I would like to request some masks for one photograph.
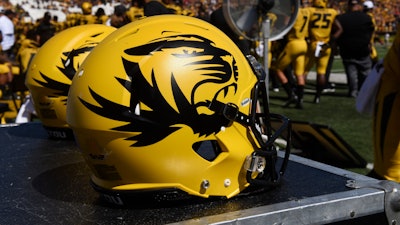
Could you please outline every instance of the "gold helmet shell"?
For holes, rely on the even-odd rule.
[[[72,134],[66,122],[66,107],[68,92],[74,75],[80,65],[93,48],[103,39],[116,29],[105,25],[97,25],[86,25],[69,28],[57,34],[46,42],[38,51],[29,65],[25,82],[31,94],[36,112],[43,125],[48,131],[49,137],[56,138],[71,138]]]
[[[92,14],[92,4],[93,3],[89,2],[86,1],[82,3],[81,7],[83,15],[88,15]]]
[[[75,139],[93,173],[92,181],[96,189],[106,192],[119,193],[139,191],[178,189],[192,195],[203,197],[216,196],[233,197],[250,185],[248,181],[248,171],[245,166],[249,156],[260,147],[250,127],[250,115],[255,112],[252,99],[258,79],[246,58],[232,40],[217,28],[202,20],[191,17],[176,15],[160,15],[140,19],[120,28],[101,42],[85,60],[73,79],[67,103],[67,122],[74,132]],[[252,177],[257,176],[258,172],[253,172]]]
[[[313,7],[322,8],[326,8],[328,3],[328,0],[313,0]]]

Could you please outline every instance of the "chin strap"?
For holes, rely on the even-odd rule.
[[[239,111],[239,110],[238,106],[232,103],[223,103],[215,99],[209,104],[209,109],[215,112],[219,115],[221,115],[229,121],[227,125],[227,126],[231,125],[233,121],[237,122],[245,126],[250,126],[250,117],[243,113]]]

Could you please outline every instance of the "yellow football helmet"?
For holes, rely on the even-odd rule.
[[[92,14],[92,3],[90,2],[83,2],[81,6],[82,11],[83,15],[88,15]]]
[[[322,8],[326,8],[328,3],[328,0],[313,0],[313,7]]]
[[[146,191],[180,190],[191,195],[203,197],[217,196],[232,197],[242,192],[251,184],[260,184],[265,187],[277,183],[284,167],[278,173],[275,169],[277,154],[273,144],[279,133],[270,134],[269,122],[272,116],[284,120],[284,128],[290,125],[285,118],[268,113],[266,90],[263,76],[255,74],[263,74],[262,67],[252,58],[253,67],[235,44],[224,33],[205,21],[191,17],[176,15],[158,15],[137,20],[117,30],[101,42],[85,60],[73,79],[67,101],[67,122],[74,131],[75,139],[93,173],[91,180],[96,190],[106,195],[118,198],[115,202],[122,203],[121,196]],[[257,97],[259,92],[263,93],[265,113],[257,112]],[[285,160],[285,166],[289,155],[287,149]]]
[[[68,92],[74,75],[80,65],[93,48],[103,39],[116,29],[110,26],[95,24],[97,25],[85,25],[69,28],[59,33],[47,41],[38,51],[29,65],[25,82],[26,86],[30,90],[36,112],[43,125],[48,131],[49,137],[53,138],[68,139],[73,137],[72,132],[68,127],[66,120],[66,105]]]

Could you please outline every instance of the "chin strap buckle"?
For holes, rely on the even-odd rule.
[[[224,104],[222,111],[222,115],[226,118],[231,121],[235,121],[238,115],[239,111],[238,106],[232,103],[226,103],[228,104]]]
[[[250,117],[244,114],[239,111],[239,107],[236,104],[232,103],[226,103],[226,104],[214,99],[210,104],[208,108],[215,112],[219,115],[221,115],[225,118],[230,121],[228,125],[229,126],[231,125],[233,121],[235,121],[245,126],[249,126],[250,122]]]

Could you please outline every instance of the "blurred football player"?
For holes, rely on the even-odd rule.
[[[288,94],[288,100],[284,106],[288,106],[292,103],[295,103],[295,107],[300,109],[304,107],[302,105],[305,82],[305,78],[304,74],[305,68],[305,56],[307,52],[307,44],[306,39],[308,36],[308,26],[311,14],[310,7],[305,8],[300,8],[297,17],[296,21],[291,29],[285,37],[287,42],[283,50],[278,57],[273,67],[275,67],[276,74],[282,84],[283,87]],[[293,66],[293,71],[297,81],[296,94],[294,91],[284,72],[285,69],[292,64]]]
[[[336,39],[339,37],[342,32],[342,27],[336,19],[338,13],[335,9],[327,7],[328,0],[314,0],[313,3],[311,18],[309,24],[309,41],[308,51],[306,59],[306,70],[305,75],[309,72],[314,65],[316,65],[317,82],[316,85],[316,93],[314,103],[319,103],[322,92],[325,86],[326,80],[325,75],[328,64],[331,51],[329,44],[331,38]],[[333,34],[331,34],[331,30],[335,30]]]

